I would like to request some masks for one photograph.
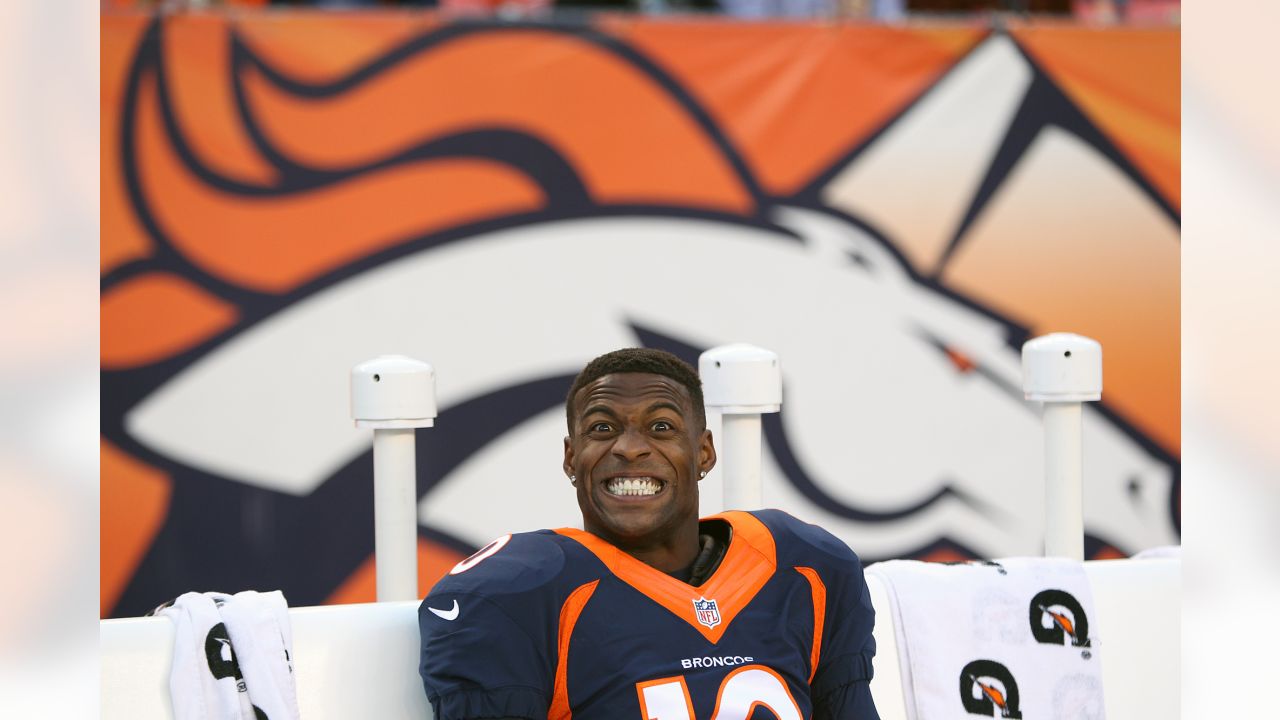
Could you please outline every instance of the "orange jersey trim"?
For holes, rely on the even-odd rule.
[[[570,641],[574,627],[587,603],[598,586],[599,579],[579,586],[571,593],[562,606],[559,619],[558,632],[558,656],[552,701],[548,713],[548,720],[569,720],[572,716],[567,693],[567,664]]]
[[[593,534],[573,528],[562,528],[554,531],[578,542],[595,555],[618,578],[685,621],[713,644],[717,643],[738,613],[750,603],[776,570],[776,546],[770,531],[755,516],[739,511],[731,511],[705,518],[725,520],[732,526],[733,532],[729,547],[715,573],[699,587],[690,586],[642,562]],[[698,622],[693,602],[702,598],[716,601],[722,620],[712,629]]]
[[[811,666],[808,682],[812,683],[820,658],[825,616],[826,596],[826,589],[824,584],[816,571],[812,568],[796,566],[794,569],[807,579],[811,587],[814,617],[814,626],[810,660]]]

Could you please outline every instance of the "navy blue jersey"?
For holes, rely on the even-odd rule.
[[[591,534],[569,528],[502,537],[456,567],[434,587],[419,609],[422,649],[420,671],[437,719],[503,718],[602,720],[866,720],[878,719],[868,686],[872,673],[874,615],[858,557],[839,539],[778,510],[729,512],[714,516],[732,525],[731,541],[718,568],[701,586],[693,587],[649,566]]]

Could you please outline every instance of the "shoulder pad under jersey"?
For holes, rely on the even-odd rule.
[[[561,538],[548,530],[506,535],[496,539],[453,567],[432,589],[431,595],[442,591],[455,594],[494,596],[522,593],[550,583],[561,573],[566,562]]]
[[[824,555],[838,562],[855,562],[860,564],[859,558],[844,542],[826,530],[818,526],[804,522],[781,510],[767,509],[751,513],[767,526],[774,536],[777,549],[779,564],[805,564],[814,558],[814,550],[820,551]]]

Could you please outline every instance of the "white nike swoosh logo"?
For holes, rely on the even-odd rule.
[[[437,616],[447,621],[453,621],[459,616],[459,606],[456,598],[453,602],[453,607],[449,610],[441,610],[428,606],[428,610]]]

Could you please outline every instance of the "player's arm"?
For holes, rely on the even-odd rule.
[[[850,559],[836,572],[828,574],[828,602],[823,632],[823,645],[818,667],[811,686],[811,695],[814,705],[813,720],[878,720],[879,716],[870,692],[875,642],[873,635],[874,612],[860,562],[850,550]]]
[[[449,593],[438,586],[419,607],[419,623],[422,641],[420,671],[436,720],[533,720],[546,718],[552,692],[554,666],[545,644],[535,642],[526,628],[512,618],[500,604],[480,596]]]

